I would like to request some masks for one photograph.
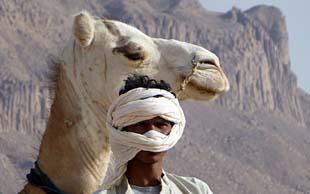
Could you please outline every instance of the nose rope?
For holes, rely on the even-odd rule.
[[[188,76],[187,75],[184,79],[181,85],[180,86],[179,90],[176,93],[177,97],[184,91],[187,85],[190,81],[192,78],[198,67],[198,63],[200,62],[194,60],[194,59],[191,60],[192,68],[191,72]]]

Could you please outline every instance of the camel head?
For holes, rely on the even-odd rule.
[[[121,87],[125,78],[132,73],[136,73],[145,74],[156,79],[163,79],[171,84],[174,91],[178,91],[183,81],[192,71],[192,61],[198,62],[198,67],[192,76],[184,91],[178,96],[182,99],[189,98],[203,100],[210,100],[229,89],[229,83],[220,66],[219,60],[217,56],[211,52],[199,46],[175,40],[168,40],[156,38],[151,38],[137,29],[127,24],[115,20],[97,19],[84,11],[75,16],[73,26],[73,32],[74,38],[64,51],[63,58],[66,64],[66,70],[73,82],[80,82],[77,87],[84,87],[88,95],[94,100],[108,106],[114,98],[118,95],[118,91]],[[103,98],[105,102],[101,102]]]

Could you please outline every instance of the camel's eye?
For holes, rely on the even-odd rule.
[[[131,60],[143,60],[143,55],[140,53],[127,53],[129,54],[125,54],[126,57]]]
[[[128,42],[128,43],[122,46],[117,47],[113,49],[113,53],[117,53],[122,54],[128,59],[133,61],[144,60],[145,56],[145,51],[144,53],[143,48],[136,43],[132,42]]]

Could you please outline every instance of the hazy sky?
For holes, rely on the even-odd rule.
[[[289,36],[289,46],[291,63],[293,72],[297,75],[298,79],[298,85],[310,94],[310,36],[310,0],[245,0],[200,0],[205,7],[210,10],[222,12],[225,12],[232,8],[232,6],[236,6],[242,10],[246,10],[256,5],[262,4],[275,6],[281,9],[282,12],[286,19]]]

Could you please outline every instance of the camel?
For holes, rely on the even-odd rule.
[[[74,17],[73,26],[73,36],[60,55],[59,60],[59,68],[57,84],[55,90],[55,98],[52,105],[47,127],[43,136],[37,159],[37,163],[40,168],[49,178],[58,189],[67,194],[92,194],[102,182],[109,162],[110,150],[107,130],[105,126],[106,113],[112,100],[116,98],[125,78],[132,73],[146,74],[155,79],[162,79],[170,83],[173,89],[178,91],[183,82],[183,90],[179,95],[179,99],[195,99],[209,101],[229,89],[229,83],[220,66],[218,57],[211,52],[199,46],[175,40],[169,40],[150,37],[130,25],[114,20],[96,18],[87,12],[83,11]],[[27,183],[19,194],[45,194],[42,189],[31,183]],[[184,80],[186,80],[186,88],[184,91]],[[193,64],[199,64],[194,69]]]

